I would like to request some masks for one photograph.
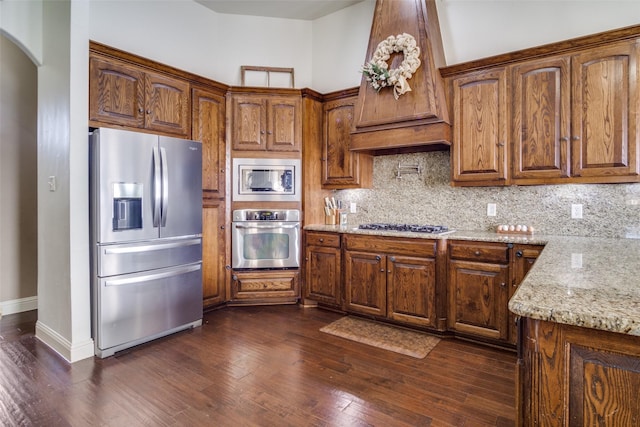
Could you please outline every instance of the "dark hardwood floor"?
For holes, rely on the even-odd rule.
[[[516,356],[512,353],[455,340],[443,339],[425,359],[417,359],[364,345],[319,332],[319,328],[339,318],[339,314],[318,309],[295,306],[228,307],[206,314],[202,327],[148,343],[104,359],[93,358],[69,364],[34,337],[35,312],[3,316],[0,321],[0,426],[365,426],[513,426],[515,418],[514,373]]]

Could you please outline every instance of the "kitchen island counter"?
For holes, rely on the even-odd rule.
[[[361,230],[356,226],[308,225],[305,230],[415,238],[461,240],[546,245],[544,250],[509,302],[509,309],[517,315],[534,319],[631,335],[640,336],[640,247],[640,240],[542,235],[513,235],[490,232],[461,230],[444,234],[431,234],[408,232]]]

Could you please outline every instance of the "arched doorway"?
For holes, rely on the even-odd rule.
[[[0,32],[0,225],[0,292],[0,312],[5,315],[37,308],[37,274],[38,270],[37,249],[37,118],[37,67],[27,55],[11,40]]]

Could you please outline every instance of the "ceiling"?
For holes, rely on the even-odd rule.
[[[194,0],[217,13],[247,15],[304,20],[313,20],[332,13],[360,2],[364,0]]]

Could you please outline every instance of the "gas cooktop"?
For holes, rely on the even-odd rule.
[[[441,234],[456,231],[454,230],[450,230],[448,227],[440,225],[425,225],[405,224],[383,223],[370,223],[366,224],[360,224],[358,228],[365,230],[401,231],[437,234]]]

